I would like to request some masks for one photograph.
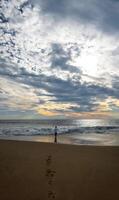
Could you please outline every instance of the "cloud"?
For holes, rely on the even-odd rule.
[[[101,86],[93,83],[87,82],[89,83],[83,82],[83,84],[81,80],[82,74],[79,69],[78,73],[74,70],[73,76],[70,76],[66,79],[59,78],[55,75],[49,76],[46,74],[35,74],[28,71],[24,68],[17,68],[17,66],[5,64],[3,59],[0,66],[0,75],[5,78],[1,78],[1,88],[2,86],[1,95],[1,106],[10,108],[14,109],[27,110],[32,110],[41,111],[41,114],[45,113],[51,116],[56,113],[66,112],[68,113],[75,112],[73,113],[86,112],[92,112],[96,111],[100,104],[100,102],[105,101],[109,97],[118,98],[119,90],[117,82],[118,82],[118,77],[114,77],[112,89],[106,86]],[[63,51],[59,46],[55,44],[55,51],[53,47],[53,56],[51,64],[51,70],[52,68],[52,64],[56,55],[61,56],[62,61],[62,55],[66,56]],[[53,104],[60,105],[64,104],[66,109],[62,110],[61,105],[59,108],[53,107],[53,109],[47,108],[47,102],[51,102]],[[65,68],[66,62],[62,63],[62,62],[58,64],[61,66],[61,71],[65,71],[64,66]],[[39,109],[40,104],[43,106]],[[56,69],[57,67],[56,63],[55,65]],[[26,95],[24,98],[24,92]],[[71,105],[68,108],[67,105]],[[69,70],[70,74],[72,72]]]
[[[1,38],[0,45],[0,86],[1,84],[0,95],[1,101],[0,105],[4,112],[5,113],[16,110],[17,114],[19,112],[21,117],[22,112],[40,113],[41,115],[46,112],[46,115],[59,115],[69,113],[76,114],[92,112],[103,112],[107,109],[116,112],[118,109],[118,105],[115,101],[119,98],[118,77],[119,70],[118,65],[119,61],[118,54],[118,31],[119,27],[118,20],[119,16],[118,9],[119,5],[118,1],[106,0],[103,2],[96,0],[90,0],[86,1],[80,0],[60,0],[62,1],[55,0],[15,1],[1,1],[2,13],[0,16],[0,34]]]
[[[50,77],[44,76],[42,75],[34,76],[28,73],[23,75],[25,76],[15,76],[11,77],[18,85],[22,83],[30,89],[30,87],[37,90],[36,96],[36,100],[42,97],[43,97],[45,104],[48,100],[49,102],[64,103],[66,104],[71,103],[77,105],[77,111],[89,111],[93,110],[93,106],[94,106],[96,110],[96,105],[98,105],[98,101],[106,99],[108,96],[112,96],[117,98],[117,90],[111,89],[107,87],[103,87],[96,85],[88,84],[84,83],[84,84],[79,83],[79,80],[76,84],[76,81],[72,79],[67,80],[63,80],[54,76]],[[32,100],[29,95],[30,95],[28,92],[28,98],[30,102],[29,102],[32,108],[34,106],[31,104]],[[40,87],[41,90],[46,92],[44,93],[38,92]],[[21,96],[20,101],[24,101],[22,99],[22,91],[20,94]],[[36,101],[36,108],[39,104],[39,101]],[[16,96],[17,95],[17,91],[15,91],[14,95]],[[28,101],[25,102],[28,103]],[[7,91],[8,92],[9,88]],[[12,95],[13,97],[13,92]],[[20,107],[20,102],[19,105]],[[79,108],[80,105],[80,110]],[[76,106],[75,109],[76,111]]]
[[[68,71],[72,73],[80,73],[80,69],[75,66],[74,66],[70,64],[67,63],[70,61],[71,61],[71,57],[70,52],[65,52],[63,48],[60,44],[54,43],[56,44],[52,44],[52,50],[51,63],[51,67],[54,68],[59,68],[64,71]],[[71,49],[70,50],[71,52]]]
[[[102,2],[97,0],[90,0],[86,1],[80,0],[73,0],[75,1],[69,0],[60,0],[62,1],[54,0],[39,0],[41,1],[36,0],[30,2],[35,3],[42,8],[42,12],[44,13],[48,13],[59,20],[64,20],[68,18],[70,21],[75,20],[80,23],[86,24],[87,25],[92,24],[103,31],[110,34],[111,33],[117,32],[119,29],[119,22],[118,24],[119,16],[119,2],[114,0],[106,0]]]

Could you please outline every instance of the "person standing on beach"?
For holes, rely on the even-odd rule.
[[[55,133],[55,137],[54,142],[57,143],[57,126],[55,126],[54,133]]]

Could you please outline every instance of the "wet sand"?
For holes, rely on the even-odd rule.
[[[0,200],[50,200],[52,199],[63,200],[114,200],[119,199],[119,147],[113,146],[79,146],[59,144],[48,143],[17,141],[0,140]]]

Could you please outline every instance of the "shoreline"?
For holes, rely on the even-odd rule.
[[[106,146],[76,145],[58,144],[41,142],[27,141],[0,140],[0,198],[6,200],[27,200],[34,200],[38,199],[45,200],[55,199],[60,200],[65,200],[66,198],[69,200],[79,200],[77,199],[86,200],[103,200],[107,199],[110,200],[119,199],[118,185],[119,183],[119,146]]]
[[[98,146],[119,146],[119,135],[118,133],[108,134],[94,134],[96,133],[88,134],[81,134],[75,133],[73,134],[65,134],[57,135],[57,143],[60,144],[80,145]],[[18,136],[2,136],[1,134],[0,139],[0,140],[4,140],[27,141],[44,142],[50,143],[54,143],[55,137],[54,135],[36,135],[26,136],[22,135]]]
[[[23,138],[16,139],[16,136],[15,138],[11,138],[11,139],[7,137],[8,138],[4,138],[0,137],[0,143],[1,141],[5,142],[3,141],[12,142],[24,142],[33,143],[46,144],[63,145],[68,146],[72,146],[81,147],[79,146],[88,147],[98,147],[96,148],[101,147],[101,148],[105,147],[103,148],[109,148],[107,147],[111,148],[115,147],[113,148],[119,148],[119,145],[108,145],[102,144],[104,145],[100,144],[88,144],[72,143],[67,143],[57,142],[55,143],[52,138],[52,141],[46,141],[31,139],[27,139],[25,140],[23,135]]]

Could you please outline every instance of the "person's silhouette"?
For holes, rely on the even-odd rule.
[[[56,125],[54,131],[55,137],[54,142],[57,143],[57,127]]]

